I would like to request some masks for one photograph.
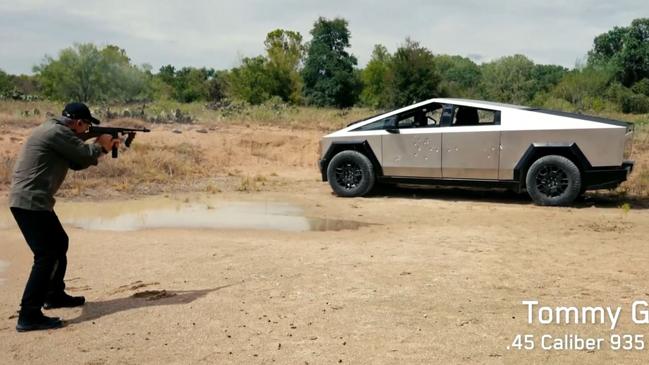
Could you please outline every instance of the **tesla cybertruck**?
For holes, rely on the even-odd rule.
[[[425,101],[359,121],[323,137],[320,143],[320,158],[319,165],[323,181],[328,181],[337,196],[350,197],[362,196],[370,192],[377,182],[409,184],[497,187],[528,193],[535,203],[542,205],[568,205],[587,190],[614,188],[627,179],[633,168],[633,161],[628,160],[631,152],[633,132],[633,124],[593,116],[512,105],[472,100],[439,98]]]

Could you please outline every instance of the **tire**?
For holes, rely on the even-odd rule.
[[[373,166],[371,162],[366,156],[359,152],[352,150],[347,150],[340,152],[333,157],[327,167],[327,179],[336,195],[343,197],[356,197],[365,195],[373,188],[376,179]]]
[[[579,169],[570,159],[557,155],[549,155],[540,158],[531,165],[526,176],[526,185],[528,193],[536,204],[544,206],[561,206],[571,204],[579,195],[582,187],[581,174]]]

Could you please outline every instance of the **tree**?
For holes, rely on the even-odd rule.
[[[250,58],[243,58],[241,66],[232,69],[229,74],[228,79],[228,93],[231,97],[243,100],[253,104],[260,104],[269,99],[272,95],[274,87],[274,81],[267,70],[267,60],[262,56]]]
[[[388,85],[388,79],[390,68],[391,56],[385,46],[378,44],[375,46],[370,60],[361,73],[361,79],[363,84],[363,88],[360,97],[360,101],[365,105],[375,108],[384,107],[389,104]]]
[[[155,93],[162,97],[171,98],[180,102],[187,103],[197,101],[212,101],[221,99],[223,96],[223,80],[216,80],[217,73],[214,69],[189,67],[184,67],[177,70],[173,65],[165,65],[160,68],[158,73],[155,77]]]
[[[485,99],[507,103],[522,104],[526,104],[533,99],[536,86],[534,76],[534,63],[523,55],[515,55],[501,58],[491,62],[482,65],[482,78],[481,91]]]
[[[577,69],[567,73],[551,92],[553,96],[567,101],[575,107],[577,111],[585,111],[593,109],[597,109],[593,104],[602,102],[597,100],[603,99],[609,91],[608,89],[613,78],[612,72],[596,67],[587,67],[583,69]],[[619,94],[619,92],[614,93]]]
[[[632,88],[631,88],[633,92],[639,94],[649,97],[649,78],[645,78],[635,83]]]
[[[268,62],[266,66],[269,73],[274,82],[270,95],[279,96],[283,101],[295,103],[300,103],[302,95],[303,82],[299,70],[304,53],[304,47],[302,44],[302,37],[299,32],[290,31],[281,29],[277,29],[268,33],[264,43],[266,48]]]
[[[170,65],[163,65],[159,70],[157,77],[167,84],[173,87],[175,87],[176,81],[176,71],[174,66]]]
[[[215,73],[214,69],[187,67],[184,67],[176,72],[176,85],[175,96],[176,100],[186,103],[202,100],[207,100],[209,81]]]
[[[228,86],[228,71],[222,70],[218,71],[215,71],[214,76],[208,81],[207,86],[207,97],[209,101],[219,101],[226,97],[226,93]]]
[[[130,64],[130,60],[126,55],[125,51],[115,46],[107,46],[100,50],[94,44],[77,44],[61,51],[57,60],[47,55],[42,63],[34,68],[45,95],[54,99],[67,101],[74,100],[85,102],[114,101],[131,101],[146,97],[147,79],[142,70]]]
[[[427,49],[418,43],[408,38],[403,46],[398,48],[392,58],[390,65],[390,70],[388,78],[389,90],[389,106],[394,107],[404,106],[416,102],[431,98],[440,96],[440,85],[441,77],[435,65],[433,54]]]
[[[608,32],[597,36],[594,40],[593,48],[588,52],[588,66],[599,66],[609,64],[613,66],[616,71],[616,78],[624,85],[628,87],[645,78],[649,78],[649,18],[640,18],[632,21],[630,27],[616,27]]]
[[[547,92],[551,90],[555,85],[557,85],[568,72],[566,68],[556,65],[534,65],[532,72],[532,77],[535,81],[534,94],[541,92]]]
[[[273,97],[278,97],[283,101],[297,104],[301,102],[303,83],[299,71],[304,51],[301,33],[281,29],[277,29],[268,33],[264,43],[266,50],[267,56],[247,57],[242,59],[241,65],[233,69],[228,73],[222,73],[217,84],[221,91],[227,88],[227,93],[230,97],[243,100],[253,104],[260,104]]]
[[[36,76],[24,75],[13,76],[15,75],[11,76],[13,86],[16,94],[29,97],[30,96],[37,96],[40,92],[40,86],[38,83]]]
[[[4,98],[19,99],[30,99],[37,96],[40,88],[34,76],[24,75],[12,75],[7,73],[0,69],[0,99]]]
[[[459,56],[439,55],[434,57],[434,62],[438,71],[441,76],[440,90],[442,95],[447,95],[457,97],[476,97],[478,88],[481,80],[481,71],[478,65],[471,60],[467,58]]]
[[[113,45],[109,45],[100,50],[101,58],[101,63],[104,67],[103,78],[103,82],[106,86],[106,90],[104,90],[104,101],[110,101],[129,102],[147,100],[151,99],[150,76],[146,71],[145,66],[139,67],[131,64],[125,50]]]
[[[6,97],[11,92],[13,88],[13,84],[12,84],[10,75],[9,75],[2,70],[0,68],[0,97]]]
[[[319,106],[327,106],[348,107],[354,105],[358,98],[361,85],[359,75],[354,71],[358,60],[344,49],[350,47],[350,34],[347,21],[338,17],[332,20],[321,17],[315,23],[311,31],[312,39],[307,45],[307,55],[302,73],[304,81],[304,94],[308,103]]]

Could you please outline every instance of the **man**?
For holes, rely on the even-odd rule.
[[[9,196],[10,209],[22,233],[34,256],[34,262],[24,292],[16,328],[19,332],[62,327],[62,321],[58,318],[45,316],[41,311],[42,306],[46,309],[83,306],[86,298],[70,296],[65,292],[64,278],[67,264],[68,237],[53,209],[55,202],[54,196],[64,180],[69,168],[75,170],[82,170],[98,163],[98,158],[112,149],[119,142],[110,135],[101,135],[92,143],[85,143],[85,135],[91,124],[99,124],[99,121],[92,116],[87,106],[82,103],[70,103],[65,106],[61,117],[56,117],[47,121],[35,129],[24,144],[15,164]]]

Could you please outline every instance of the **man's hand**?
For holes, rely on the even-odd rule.
[[[103,150],[107,152],[112,150],[113,146],[114,146],[118,147],[119,145],[120,140],[118,139],[113,139],[113,137],[109,134],[104,134],[100,136],[95,140],[95,143],[98,143],[103,149]]]

